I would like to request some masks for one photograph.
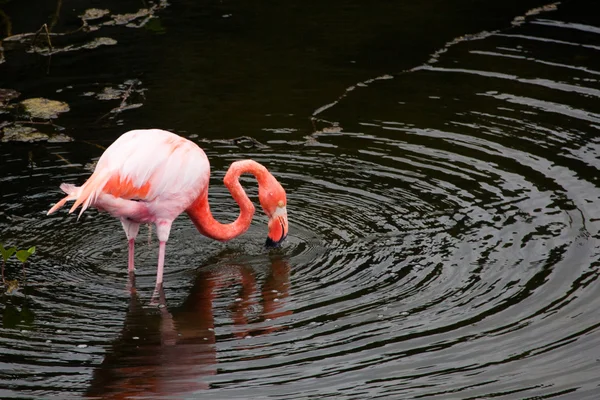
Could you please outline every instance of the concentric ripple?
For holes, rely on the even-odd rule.
[[[30,186],[4,195],[0,227],[21,245],[44,243],[26,270],[26,282],[4,300],[0,397],[67,395],[109,398],[164,396],[221,399],[268,398],[302,399],[431,398],[597,398],[600,369],[599,260],[600,170],[600,50],[597,27],[578,21],[568,5],[552,4],[516,18],[510,28],[461,38],[452,42],[422,66],[357,85],[314,114],[315,132],[242,148],[232,143],[201,141],[213,165],[210,196],[217,219],[233,221],[238,210],[220,181],[232,160],[249,157],[265,164],[287,189],[290,233],[282,249],[265,250],[266,218],[259,214],[247,234],[229,243],[217,243],[199,236],[186,218],[177,219],[168,247],[163,308],[152,304],[157,243],[142,231],[137,250],[136,293],[128,289],[126,241],[117,221],[89,211],[77,223],[74,216],[43,217],[44,210],[60,196],[47,190],[65,180],[81,182],[88,173],[77,165],[59,166],[53,154],[77,158],[76,146],[53,144],[30,175],[9,179],[15,189],[27,177]],[[2,147],[7,167],[24,159],[19,148]],[[251,199],[258,196],[253,178],[242,178]],[[19,279],[20,265],[13,263],[6,268],[9,279]]]

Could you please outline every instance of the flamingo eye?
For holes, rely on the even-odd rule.
[[[284,207],[284,203],[283,200],[280,200],[278,203],[278,207]]]

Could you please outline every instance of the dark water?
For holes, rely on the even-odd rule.
[[[42,132],[67,134],[74,142],[0,143],[0,239],[5,245],[37,246],[23,277],[19,262],[7,264],[7,278],[19,280],[19,287],[1,297],[0,398],[117,398],[450,399],[596,399],[600,394],[599,237],[600,185],[600,16],[594,1],[538,2],[429,1],[416,4],[336,2],[317,7],[297,2],[177,2],[153,4],[154,19],[137,18],[129,25],[98,25],[95,31],[53,37],[54,55],[32,53],[27,43],[4,43],[4,63],[0,65],[0,87],[20,91],[21,98],[42,97],[68,102],[71,109],[48,125],[36,125]],[[204,148],[213,164],[210,200],[219,220],[233,220],[238,210],[220,181],[231,161],[250,157],[267,165],[288,191],[290,235],[282,249],[264,250],[266,217],[258,216],[247,234],[225,245],[200,236],[185,216],[176,221],[168,246],[163,308],[151,304],[158,243],[143,231],[138,238],[135,296],[128,291],[126,240],[118,222],[91,210],[78,221],[65,213],[46,218],[45,211],[60,197],[57,188],[62,181],[81,183],[90,172],[87,167],[121,132],[133,128],[161,127],[191,138]],[[13,34],[35,31],[46,21],[55,33],[76,30],[86,7],[108,8],[113,15],[138,12],[139,2],[87,2],[64,4],[57,15],[56,2],[8,2],[3,9],[11,19]],[[257,191],[251,179],[243,182],[254,199]],[[98,38],[114,39],[97,46],[88,44]],[[1,114],[9,124],[17,117]]]

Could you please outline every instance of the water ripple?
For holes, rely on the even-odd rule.
[[[387,75],[357,85],[314,113],[315,131],[303,138],[241,149],[230,143],[201,141],[213,163],[210,198],[219,220],[233,220],[238,209],[221,183],[226,167],[233,160],[250,157],[268,166],[288,190],[290,234],[282,249],[264,249],[266,217],[258,215],[247,234],[225,245],[200,237],[186,218],[177,219],[167,251],[166,289],[167,307],[151,306],[157,250],[156,240],[140,234],[135,294],[127,289],[126,241],[118,223],[104,215],[88,211],[77,223],[74,216],[40,217],[59,194],[41,192],[63,180],[80,181],[87,175],[77,165],[57,166],[49,160],[30,177],[31,187],[4,196],[0,224],[5,236],[19,243],[44,243],[27,269],[26,281],[3,301],[2,370],[0,382],[12,395],[19,391],[40,395],[73,392],[97,398],[137,395],[200,396],[206,389],[211,398],[246,398],[250,389],[267,398],[534,398],[572,394],[592,399],[597,390],[599,331],[598,305],[600,187],[597,176],[600,166],[599,111],[594,100],[599,96],[597,50],[588,37],[599,33],[595,26],[550,19],[554,4],[519,18],[510,28],[452,41],[427,64],[396,75]],[[251,198],[258,197],[254,179],[241,179]],[[21,273],[19,264],[11,263],[6,272],[12,280]],[[77,157],[67,143],[61,151],[65,158]],[[9,165],[19,159],[3,148]],[[1,181],[17,184],[22,177]]]

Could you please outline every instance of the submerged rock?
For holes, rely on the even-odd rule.
[[[18,280],[6,280],[5,285],[5,293],[7,294],[11,294],[17,290],[18,290],[20,286]]]
[[[48,140],[49,143],[59,143],[70,142],[74,140],[73,138],[63,134],[54,134],[56,135],[51,135]]]
[[[31,127],[24,126],[17,124],[11,126],[5,127],[3,130],[2,142],[9,142],[13,141],[24,142],[47,141],[50,137],[49,135],[42,133]]]
[[[67,103],[43,98],[32,98],[21,101],[21,103],[25,108],[26,111],[32,118],[49,119],[57,118],[60,113],[68,112],[70,109]]]
[[[101,91],[103,92],[98,93],[96,97],[100,100],[111,100],[120,99],[123,93],[123,90],[117,89],[110,87],[106,87]]]
[[[39,131],[31,127],[25,126],[19,124],[15,124],[10,126],[6,126],[2,129],[3,135],[1,141],[4,142],[24,142],[29,143],[33,142],[46,141],[52,143],[60,143],[73,141],[73,138],[63,134],[47,134]]]
[[[153,15],[152,10],[148,9],[140,9],[136,13],[122,14],[112,15],[113,20],[113,24],[120,25],[127,25],[136,20],[141,18],[145,18],[149,16]],[[137,27],[136,25],[132,27]]]
[[[27,52],[40,54],[41,55],[50,55],[54,54],[67,52],[78,51],[84,49],[94,49],[101,46],[110,45],[116,45],[118,42],[114,39],[107,37],[100,37],[92,40],[92,41],[79,45],[69,45],[62,47],[55,47],[51,48],[51,49],[47,47],[33,46],[28,49]]]
[[[20,93],[17,91],[12,89],[8,89],[0,88],[0,104],[9,102],[11,100],[16,98],[20,96]]]
[[[2,38],[3,42],[12,42],[24,44],[30,44],[33,38],[37,36],[41,36],[42,34],[35,32],[26,32],[28,33],[17,34],[6,37],[3,40]],[[48,33],[43,33],[43,36],[47,36],[52,37],[64,35],[64,34],[50,32]]]
[[[117,43],[118,42],[114,39],[109,37],[100,37],[95,39],[90,42],[85,44],[78,48],[77,47],[77,51],[80,48],[88,49],[92,49],[96,48],[100,46],[109,45],[116,45]]]
[[[80,15],[80,18],[84,21],[94,20],[99,19],[109,14],[110,12],[109,10],[105,9],[100,9],[92,8],[86,10],[83,15]]]

